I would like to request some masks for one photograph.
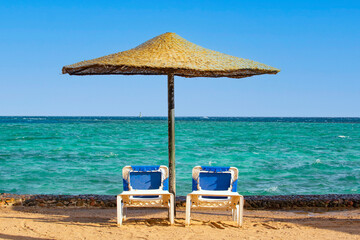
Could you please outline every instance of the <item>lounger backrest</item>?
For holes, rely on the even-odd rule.
[[[233,167],[219,167],[197,166],[193,168],[193,191],[199,190],[222,191],[228,191],[237,192],[237,186],[238,172],[237,168]]]
[[[127,166],[123,168],[123,187],[124,191],[135,190],[168,190],[168,168],[165,166]]]

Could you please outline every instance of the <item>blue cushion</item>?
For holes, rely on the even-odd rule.
[[[123,190],[125,191],[129,191],[129,187],[128,184],[129,184],[127,180],[123,179]]]
[[[231,173],[207,173],[201,172],[199,176],[199,184],[202,190],[210,190],[221,191],[228,190],[230,186],[231,180]]]
[[[216,166],[201,166],[201,167],[203,171],[216,172],[222,172],[229,171],[230,167],[226,166],[222,167]]]
[[[160,166],[158,165],[147,166],[146,164],[146,166],[138,165],[133,165],[130,167],[134,170],[132,171],[138,171],[143,172],[152,171],[159,170]]]
[[[232,192],[237,192],[237,187],[238,179],[237,179],[233,182],[232,187]]]
[[[194,179],[192,179],[192,190],[195,191],[199,190],[198,187],[198,182]]]
[[[169,191],[169,178],[166,178],[163,183],[163,190],[167,191],[168,189]]]
[[[200,173],[199,178],[199,184],[202,190],[208,190],[221,191],[228,190],[230,186],[231,180],[231,173]],[[203,196],[203,198],[214,199],[227,199],[227,197],[204,196]]]
[[[205,166],[201,166],[202,170],[205,171],[209,171],[207,172],[200,172],[199,177],[199,184],[202,190],[225,191],[229,189],[231,181],[231,173],[228,172],[230,168],[231,167],[227,167]],[[205,196],[203,196],[203,198],[214,199],[227,199],[227,197]],[[197,181],[194,179],[192,179],[192,189],[195,190],[199,190],[197,187]],[[232,187],[232,191],[236,193],[237,185],[237,180],[233,183]]]
[[[130,182],[131,186],[133,189],[142,190],[159,189],[161,185],[161,179],[162,173],[160,172],[130,172]]]

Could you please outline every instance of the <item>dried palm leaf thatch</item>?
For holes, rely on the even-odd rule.
[[[184,77],[223,77],[240,78],[263,74],[277,74],[280,70],[255,61],[249,60],[228,55],[201,47],[188,41],[174,33],[164,33],[132,49],[125,51],[90,60],[84,61],[63,67],[62,72],[72,75],[101,75],[114,74],[133,75],[137,74],[142,75],[165,75],[172,74]]]

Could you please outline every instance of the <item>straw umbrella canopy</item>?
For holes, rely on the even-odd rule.
[[[201,47],[188,41],[174,33],[164,33],[147,41],[144,43],[132,49],[90,60],[80,62],[70,65],[64,66],[62,70],[62,74],[79,75],[110,75],[114,74],[125,75],[168,75],[168,133],[169,165],[169,192],[176,194],[175,181],[175,131],[174,100],[174,76],[189,77],[218,77],[241,78],[264,74],[277,74],[280,70],[264,64],[250,60],[236,57]]]

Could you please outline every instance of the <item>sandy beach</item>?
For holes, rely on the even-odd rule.
[[[173,239],[237,239],[241,238],[248,239],[360,239],[360,210],[355,210],[324,212],[292,211],[277,211],[245,210],[244,228],[237,228],[231,220],[230,213],[225,211],[217,211],[210,215],[203,211],[198,210],[194,212],[191,227],[184,227],[184,208],[178,209],[176,222],[174,226],[169,226],[169,222],[161,218],[166,217],[166,211],[159,209],[129,209],[128,214],[128,219],[122,227],[116,227],[116,209],[112,208],[103,209],[95,208],[50,208],[28,207],[2,207],[0,211],[0,239],[28,239],[32,240],[39,239]]]

